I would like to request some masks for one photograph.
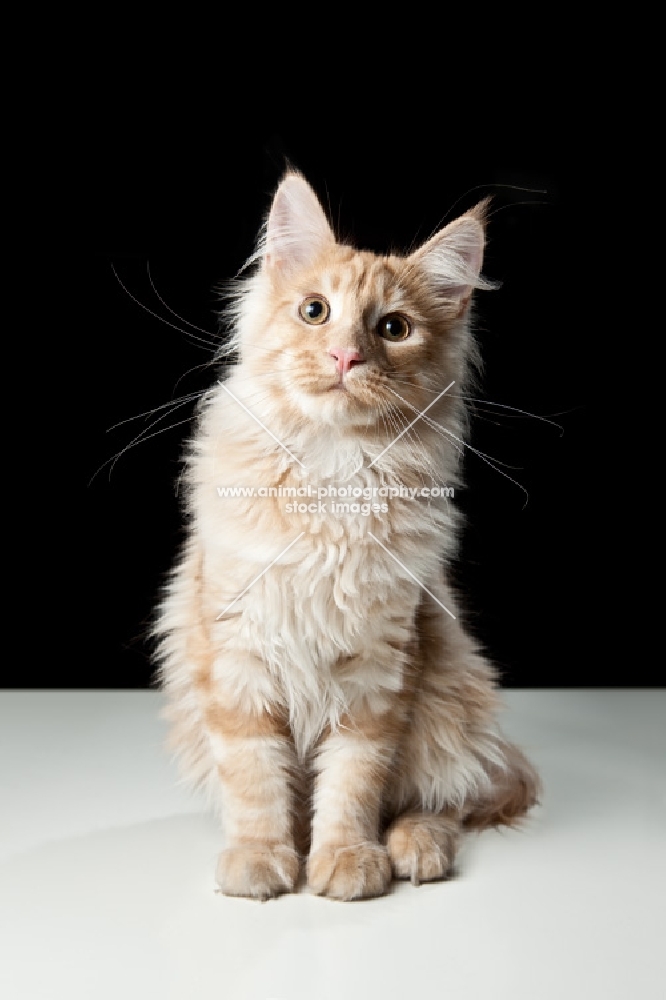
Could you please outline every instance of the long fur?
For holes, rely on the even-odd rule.
[[[337,243],[314,194],[302,177],[290,172],[275,195],[252,275],[244,278],[233,308],[233,345],[238,362],[204,402],[186,460],[188,538],[158,613],[159,675],[168,700],[173,744],[188,779],[205,788],[220,811],[225,840],[216,878],[224,892],[261,898],[295,888],[301,852],[309,851],[307,875],[311,890],[344,900],[383,893],[392,875],[420,880],[446,876],[461,828],[515,822],[536,800],[539,780],[521,753],[505,741],[496,724],[498,703],[494,672],[463,627],[446,572],[459,536],[457,514],[448,498],[382,498],[380,489],[400,485],[413,488],[458,483],[466,423],[461,397],[478,357],[469,326],[472,289],[489,285],[480,275],[484,238],[484,205],[459,218],[407,258],[375,256]],[[288,510],[284,490],[307,486],[356,489],[347,513]],[[412,330],[407,340],[391,344],[376,334],[382,316],[397,313],[408,318]],[[327,322],[310,326],[297,311],[305,296],[322,295],[331,309]],[[219,487],[280,487],[282,497],[220,496]],[[330,348],[356,350],[364,360],[341,376]],[[456,385],[406,432],[398,436],[454,380]],[[374,488],[379,511],[359,508]]]

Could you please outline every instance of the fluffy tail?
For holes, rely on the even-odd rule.
[[[463,824],[466,829],[480,830],[498,825],[515,826],[525,816],[529,809],[538,804],[541,791],[541,783],[537,772],[517,746],[507,743],[505,747],[506,768],[495,767],[491,771],[492,791],[481,799],[469,802],[463,816]]]

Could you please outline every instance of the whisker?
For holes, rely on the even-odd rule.
[[[519,417],[528,417],[551,425],[560,431],[560,436],[564,435],[564,427],[545,416],[536,414],[511,406],[493,401],[460,394],[455,394],[458,399],[469,400],[475,403],[480,403],[487,406],[493,406],[505,410],[513,411]]]
[[[193,366],[182,374],[179,377],[174,384],[173,391],[177,388],[181,381],[188,375],[197,370],[218,365],[221,363],[217,358],[213,358],[212,360]]]
[[[111,268],[119,284],[128,296],[133,301],[142,309],[165,325],[169,326],[185,336],[191,342],[196,346],[211,351],[215,350],[213,342],[206,341],[192,333],[177,326],[159,315],[144,304],[135,296],[129,290],[120,278],[112,262]]]
[[[415,424],[406,431],[405,438],[416,451],[415,457],[420,458],[419,466],[421,471],[430,478],[433,483],[437,483],[438,479],[433,472],[438,473],[415,426]],[[399,436],[408,423],[408,419],[395,404],[391,404],[387,401],[393,432],[395,437]]]
[[[512,412],[504,414],[508,417],[514,417],[514,419],[529,418],[551,425],[560,431],[560,436],[564,435],[564,427],[550,418],[561,414],[540,415],[506,404],[458,393],[449,393],[451,397],[474,403],[473,412],[476,412],[478,404],[487,407],[493,407]],[[435,393],[439,391],[437,383],[433,383],[433,388],[396,377],[392,374],[388,376],[389,382],[395,382],[417,388],[427,392]],[[428,379],[427,375],[421,374],[419,378]],[[562,411],[567,413],[572,411]]]
[[[398,378],[393,375],[388,375],[388,381],[392,383],[394,382],[406,385],[414,389],[418,389],[427,392],[436,393],[441,392],[441,384],[434,380],[432,380],[432,388],[426,385],[423,385],[418,382]]]
[[[163,428],[151,434],[143,436],[134,442],[132,442],[114,457],[113,463],[109,472],[109,479],[113,468],[120,457],[133,446],[144,443],[146,441],[151,439],[186,423],[190,423],[192,417],[188,417],[182,420]]]
[[[529,500],[529,493],[523,486],[497,466],[495,462],[499,463],[499,465],[507,465],[496,459],[492,459],[484,453],[469,444],[446,428],[438,424],[427,415],[424,415],[422,419],[435,430],[448,435],[462,446],[475,454],[502,476],[507,479],[520,489],[526,495],[526,499],[523,509],[527,504]],[[415,412],[420,412],[407,401],[403,399],[395,390],[390,390],[409,407]],[[512,468],[510,465],[505,467]]]
[[[191,400],[184,400],[174,405],[140,432],[137,436],[118,452],[102,464],[96,471],[88,482],[88,486],[90,486],[99,473],[110,463],[109,474],[109,479],[118,460],[128,451],[133,447],[151,438],[164,431],[188,422],[193,418],[191,416],[167,428],[163,428],[153,434],[147,434],[147,432],[157,425],[159,422],[172,414],[178,409],[187,404]]]
[[[203,390],[199,392],[192,393],[174,400],[173,399],[150,410],[121,420],[107,428],[106,432],[108,433],[121,426],[139,419],[151,416],[155,413],[165,408],[183,405],[187,402],[204,395],[211,390]]]
[[[203,328],[182,317],[171,308],[160,294],[157,289],[152,278],[149,262],[146,260],[146,268],[149,282],[154,293],[160,302],[167,310],[170,313],[181,322],[204,334],[212,339],[212,342],[216,342],[217,339],[214,333]]]

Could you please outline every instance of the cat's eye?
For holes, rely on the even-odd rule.
[[[403,341],[409,337],[411,330],[408,320],[402,315],[398,313],[394,313],[384,316],[379,322],[377,328],[378,335],[388,341],[395,342]]]
[[[299,315],[305,322],[311,325],[320,325],[326,322],[330,314],[330,305],[324,297],[317,295],[310,295],[303,300],[299,307]]]

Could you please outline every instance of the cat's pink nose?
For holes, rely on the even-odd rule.
[[[353,365],[363,363],[365,360],[362,355],[358,350],[342,348],[332,347],[327,351],[336,361],[336,368],[339,374],[343,375],[347,373]]]

